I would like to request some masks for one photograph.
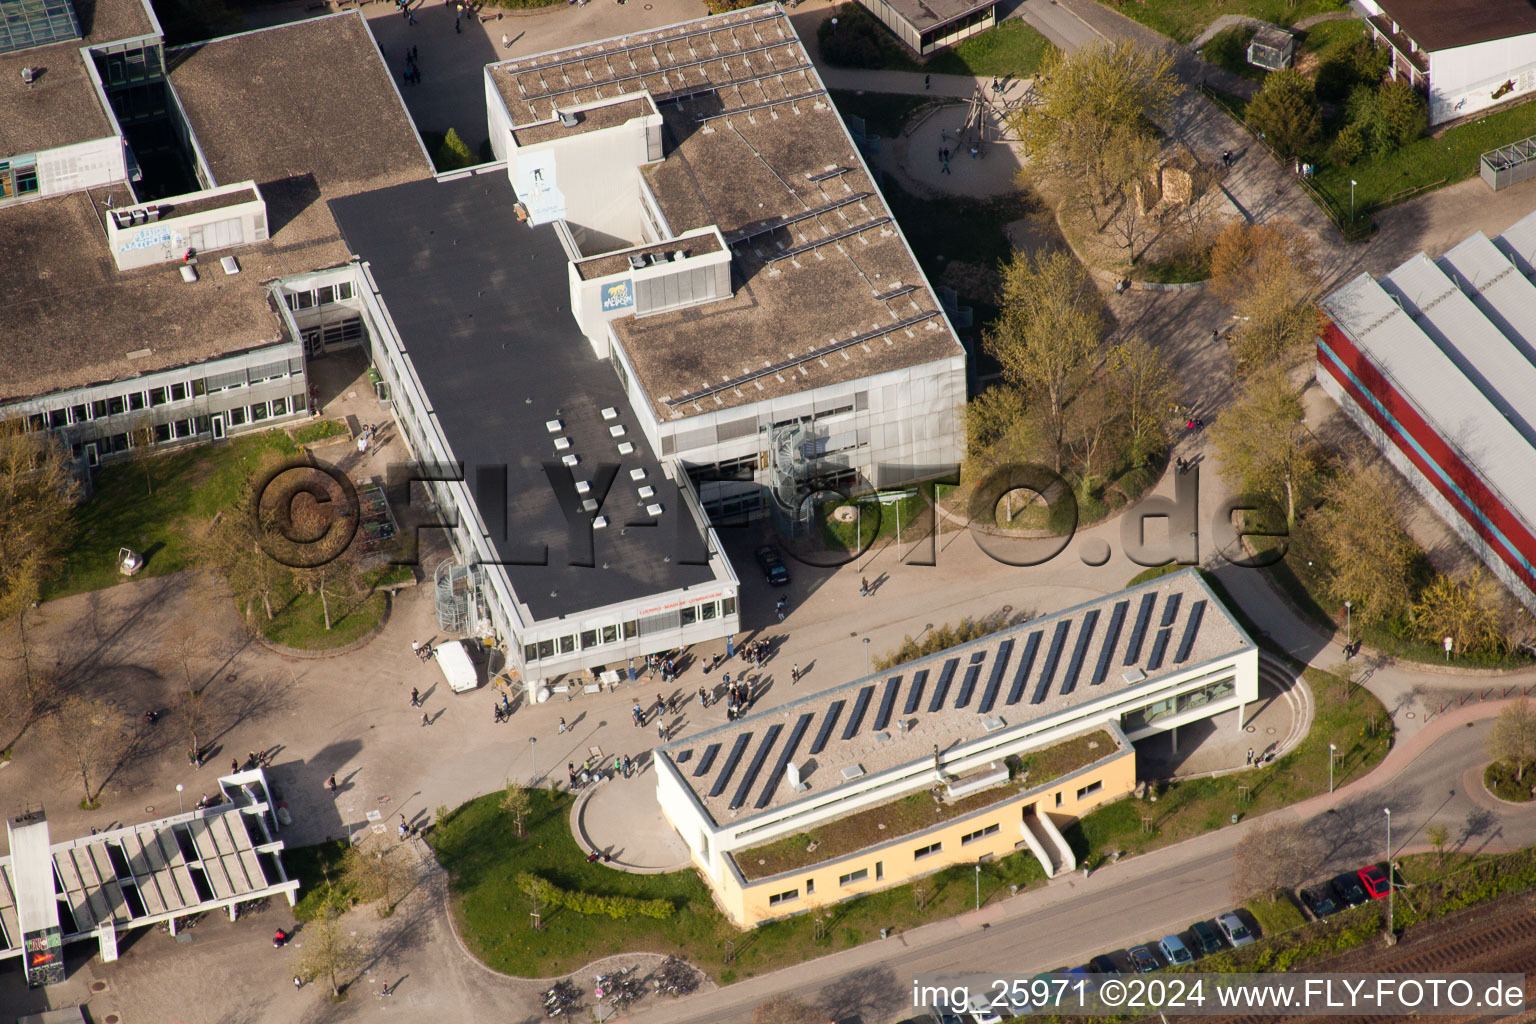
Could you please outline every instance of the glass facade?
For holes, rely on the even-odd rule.
[[[1127,732],[1134,732],[1150,726],[1155,726],[1160,721],[1198,709],[1208,704],[1224,701],[1235,695],[1236,679],[1230,676],[1209,683],[1201,687],[1156,701],[1144,707],[1126,713],[1122,719],[1122,728]]]

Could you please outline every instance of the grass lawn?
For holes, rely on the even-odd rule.
[[[1131,587],[1180,571],[1188,567],[1175,562],[1165,565],[1148,568],[1138,573],[1129,580],[1126,586]]]
[[[1351,179],[1356,180],[1355,199],[1358,208],[1380,207],[1405,198],[1403,192],[1436,183],[1452,184],[1477,175],[1480,154],[1536,134],[1536,102],[1527,102],[1448,130],[1437,137],[1425,137],[1380,158],[1366,158],[1347,168],[1319,162],[1314,182],[1348,209]]]
[[[351,598],[339,599],[334,595],[330,596],[332,629],[325,630],[324,611],[318,594],[309,594],[297,589],[290,590],[280,607],[274,602],[275,618],[268,623],[263,612],[258,610],[257,625],[263,636],[276,643],[295,648],[316,650],[340,647],[362,638],[380,622],[389,607],[389,597],[385,593],[371,591],[381,573],[372,574],[364,591]]]
[[[1359,778],[1381,761],[1391,746],[1391,735],[1382,703],[1361,686],[1355,686],[1347,699],[1341,699],[1337,676],[1309,668],[1304,672],[1316,698],[1313,729],[1295,749],[1265,768],[1222,777],[1175,782],[1165,786],[1156,802],[1126,799],[1090,813],[1065,833],[1080,861],[1090,854],[1112,851],[1141,852],[1173,843],[1227,824],[1234,813],[1244,816],[1259,815],[1328,790],[1328,743],[1334,743],[1341,753],[1335,763],[1334,780],[1337,787]],[[1151,816],[1151,832],[1143,832],[1142,815]],[[1251,787],[1246,800],[1241,797],[1240,786]]]
[[[995,27],[968,39],[928,59],[922,70],[935,74],[951,74],[982,77],[1032,77],[1051,44],[1043,35],[1020,19],[1010,19]]]
[[[567,794],[536,790],[526,839],[517,839],[511,818],[499,810],[499,792],[461,805],[429,839],[450,876],[454,915],[468,949],[493,969],[522,977],[550,977],[575,969],[599,957],[629,951],[676,953],[725,984],[876,939],[882,926],[899,932],[931,920],[946,919],[975,905],[975,871],[971,864],[956,865],[921,880],[923,901],[921,910],[913,885],[900,886],[827,908],[830,917],[818,939],[812,914],[769,923],[743,934],[720,914],[696,871],[638,875],[588,863],[570,835],[568,821],[572,798]],[[672,901],[678,910],[666,920],[581,915],[567,909],[545,910],[540,931],[531,929],[528,900],[515,884],[517,874],[531,871],[566,890]],[[982,865],[981,895],[984,902],[1045,880],[1037,862],[1025,852]]]
[[[1306,920],[1302,912],[1290,898],[1285,896],[1279,896],[1272,898],[1255,898],[1247,901],[1242,905],[1253,917],[1259,927],[1259,934],[1266,937],[1277,935],[1305,924]]]
[[[1337,53],[1347,48],[1366,33],[1365,21],[1356,17],[1345,20],[1321,22],[1303,31],[1300,36],[1299,49],[1300,54],[1315,54],[1320,63],[1325,62]]]
[[[246,465],[254,467],[269,455],[292,456],[298,451],[286,431],[277,429],[238,436],[225,444],[177,449],[152,457],[147,465],[154,489],[147,489],[144,466],[130,460],[101,467],[95,477],[95,495],[75,511],[76,534],[62,570],[45,590],[45,600],[112,586],[124,579],[115,571],[118,548],[130,546],[146,557],[140,579],[185,570],[193,559],[187,543],[186,527],[193,521],[209,517],[237,502]]]
[[[1202,0],[1109,0],[1111,8],[1181,43],[1191,43],[1217,16],[1225,14],[1245,15],[1287,27],[1308,15],[1340,10],[1344,5],[1338,0],[1232,0],[1219,4]]]
[[[1522,778],[1517,781],[1515,772],[1503,761],[1494,761],[1487,766],[1484,772],[1484,784],[1489,791],[1502,800],[1519,803],[1530,802],[1533,798],[1532,788],[1536,783],[1536,769],[1531,765],[1526,765]]]
[[[329,895],[334,891],[344,899],[348,896],[347,889],[338,883],[349,844],[346,840],[337,839],[307,846],[286,848],[282,853],[283,866],[289,877],[297,877],[301,881],[300,898],[294,909],[295,917],[301,921],[317,920]]]
[[[1250,64],[1247,59],[1247,48],[1255,33],[1254,29],[1242,26],[1235,26],[1219,33],[1207,42],[1199,51],[1206,61],[1229,72],[1260,82],[1268,75],[1267,70]]]
[[[1106,731],[1098,730],[1022,756],[1010,769],[1010,782],[940,805],[926,790],[831,821],[811,831],[783,838],[734,854],[744,877],[754,880],[817,864],[913,833],[1009,799],[1025,788],[1038,788],[1120,750]]]

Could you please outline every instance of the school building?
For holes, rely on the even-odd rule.
[[[664,815],[687,846],[725,914],[743,928],[904,883],[955,864],[976,864],[1022,851],[1037,859],[1048,877],[1077,866],[1062,830],[1092,809],[1130,794],[1136,783],[1135,741],[1204,719],[1245,706],[1257,698],[1258,648],[1193,568],[1034,620],[669,744],[655,752],[657,794]]]

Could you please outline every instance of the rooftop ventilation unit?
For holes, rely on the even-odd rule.
[[[631,269],[641,269],[647,265],[646,257],[644,255],[632,254],[628,256],[628,261]]]
[[[668,262],[668,255],[664,252],[654,252],[649,254],[649,262],[653,265],[659,265]]]
[[[571,111],[560,111],[559,115],[561,123],[565,128],[575,127],[581,123],[582,117],[579,112]]]
[[[663,505],[654,503],[646,506],[647,513],[652,517],[660,517],[663,513]]]
[[[608,518],[605,516],[599,515],[593,518],[592,525],[594,529],[598,529],[605,528],[608,524]]]
[[[572,446],[569,438],[563,437],[558,437],[554,439],[554,446],[557,451],[563,451],[568,449]]]
[[[645,479],[646,475],[646,470],[642,467],[630,470],[630,475],[631,479],[636,481]]]
[[[676,250],[671,253],[671,258],[674,262],[681,261],[687,258],[688,250],[684,249]]]
[[[606,421],[615,420],[618,416],[618,412],[616,408],[612,407],[607,407],[601,410],[601,416]]]
[[[621,437],[625,435],[625,427],[622,425],[614,425],[609,428],[610,435],[615,438]]]
[[[863,776],[865,772],[861,765],[856,764],[845,767],[841,770],[841,774],[844,780],[852,780]]]
[[[1138,683],[1147,678],[1146,673],[1139,668],[1134,668],[1122,674],[1126,683],[1131,684]]]
[[[564,456],[561,460],[564,465],[568,467],[575,467],[579,462],[579,457],[574,454],[569,454]]]
[[[627,441],[618,444],[617,448],[620,454],[630,454],[635,450],[633,444]]]
[[[233,256],[226,256],[221,259],[220,263],[223,270],[226,275],[234,275],[239,274],[241,269],[235,257]]]
[[[198,274],[196,268],[190,265],[183,265],[179,268],[182,279],[188,283],[195,283],[198,279]]]
[[[991,733],[1004,728],[1005,724],[1004,719],[998,716],[993,716],[983,720],[983,726],[987,733]]]
[[[558,419],[551,419],[545,423],[547,431],[552,434],[558,433],[563,427],[562,421]]]

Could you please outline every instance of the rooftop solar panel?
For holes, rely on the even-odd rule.
[[[959,662],[959,658],[951,658],[944,663],[932,697],[927,708],[930,713],[936,712],[942,708],[944,700]]]
[[[1029,674],[1032,669],[1042,635],[1042,631],[1035,631],[1028,636],[1023,653],[1006,701],[1006,705],[1013,705],[1019,702],[1022,698]]]
[[[852,738],[858,731],[870,700],[875,688],[873,684],[862,687],[855,701],[855,705],[842,735],[842,739],[847,740]]]
[[[928,674],[927,670],[919,670],[914,674],[912,682],[908,692],[903,714],[910,715],[917,711],[921,699]]]
[[[980,665],[985,657],[984,652],[973,652],[962,682],[955,705],[956,709],[967,707],[970,701],[980,674]]]
[[[1182,663],[1188,660],[1197,637],[1207,602],[1202,599],[1192,604],[1186,626],[1174,659],[1175,663]]]
[[[887,680],[886,686],[874,725],[876,731],[885,729],[889,723],[899,689],[902,677],[898,675]]]
[[[836,700],[828,707],[816,737],[810,749],[811,754],[818,754],[825,748],[841,712],[845,702],[841,700]]]
[[[1181,601],[1182,595],[1178,593],[1172,593],[1165,604],[1160,626],[1165,627],[1171,626],[1177,617]]]
[[[722,744],[714,743],[707,746],[700,760],[693,773],[694,777],[701,777],[708,773],[713,764]]]
[[[768,806],[802,737],[814,715],[810,713],[805,713],[800,716],[792,730],[786,745],[780,753],[778,760],[755,805],[758,810]]]
[[[991,711],[997,699],[1002,679],[1010,659],[1014,643],[1013,639],[1006,639],[1000,643],[991,673],[978,708],[978,713],[985,714]]]
[[[1045,700],[1054,677],[1070,626],[1070,620],[1057,623],[1046,658],[1042,666],[1042,671],[1035,690],[1031,698],[1031,703],[1038,704]]]
[[[1064,695],[1070,694],[1076,687],[1087,650],[1095,632],[1099,614],[1099,610],[1092,610],[1086,614],[1059,692]]]
[[[762,766],[783,728],[782,724],[774,724],[768,730],[728,805],[729,809],[734,810],[740,808],[746,801],[750,788],[756,780]]]
[[[1141,650],[1156,599],[1156,594],[1152,593],[1143,596],[1126,650],[1124,665],[1134,665],[1140,660]]]
[[[1171,635],[1171,628],[1162,628],[1157,632],[1146,668],[1148,672],[1155,671],[1161,667]]]
[[[7,53],[69,40],[81,39],[82,33],[75,12],[68,0],[6,0],[0,7],[0,53]]]
[[[710,798],[717,797],[724,791],[735,768],[751,737],[752,732],[745,732],[738,736],[729,753],[719,775],[716,779],[709,793]]]
[[[1129,606],[1129,601],[1120,601],[1113,607],[1105,639],[1094,671],[1090,679],[1090,685],[1099,685],[1106,679],[1110,663],[1117,647],[1119,638]]]

